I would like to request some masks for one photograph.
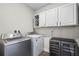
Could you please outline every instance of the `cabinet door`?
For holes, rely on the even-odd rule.
[[[39,44],[38,38],[33,38],[32,41],[33,46],[32,44],[33,52],[32,51],[33,55],[34,56],[38,56],[39,54],[39,49],[38,42]]]
[[[43,39],[40,35],[40,37],[38,37],[38,48],[39,54],[42,53],[44,45]]]
[[[43,50],[43,41],[42,37],[36,37],[38,38],[34,38],[32,44],[33,42],[33,47],[32,45],[33,51],[33,55],[36,56],[40,55],[40,54]]]
[[[45,25],[45,12],[41,12],[40,14],[39,12],[39,27],[44,27]]]
[[[49,37],[44,37],[44,51],[49,52],[49,44],[50,46],[49,42],[51,38]]]
[[[70,4],[63,6],[59,8],[59,16],[60,24],[61,26],[66,25],[73,25],[77,24],[77,15],[78,17],[77,12],[77,5],[75,4]]]
[[[46,13],[46,26],[57,26],[58,24],[58,8],[53,8],[55,9],[48,10]]]
[[[44,40],[42,36],[40,37],[39,38],[39,48],[40,50],[39,49],[40,53],[44,50]]]

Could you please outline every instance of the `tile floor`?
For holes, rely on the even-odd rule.
[[[49,53],[44,51],[38,56],[49,56]]]

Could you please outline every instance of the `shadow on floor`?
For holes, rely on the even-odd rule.
[[[49,53],[44,51],[38,56],[49,56]]]

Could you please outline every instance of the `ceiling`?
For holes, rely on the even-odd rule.
[[[37,10],[49,4],[50,3],[28,3],[26,4],[34,10]]]

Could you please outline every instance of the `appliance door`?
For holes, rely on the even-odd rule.
[[[31,40],[28,40],[20,42],[13,44],[9,45],[5,45],[4,50],[5,50],[4,53],[5,56],[30,56],[31,54]]]
[[[50,40],[50,56],[60,56],[60,41],[56,40]]]
[[[61,55],[64,56],[62,55],[67,56],[74,56],[75,54],[75,47],[74,43],[68,42],[61,42]]]

